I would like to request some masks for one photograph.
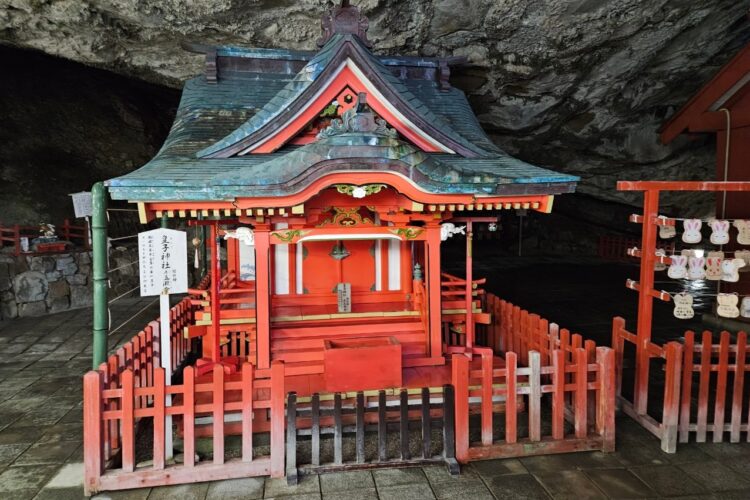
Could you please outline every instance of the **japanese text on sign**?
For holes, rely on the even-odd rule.
[[[167,229],[158,229],[141,233],[138,238],[139,244],[140,284],[141,296],[148,296],[159,295],[163,293],[186,293],[188,288],[187,269],[187,237],[185,232]]]

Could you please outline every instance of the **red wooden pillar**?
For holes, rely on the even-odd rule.
[[[654,221],[658,215],[659,199],[659,190],[645,190],[644,195],[644,204],[642,230],[642,253],[640,273],[640,288],[638,309],[636,365],[634,404],[637,414],[642,415],[646,414],[648,394],[649,356],[647,347],[651,338],[653,303],[653,298],[651,294],[654,284],[654,274],[657,227]]]
[[[466,346],[467,350],[473,349],[474,339],[473,306],[473,274],[472,270],[473,266],[472,246],[473,232],[473,225],[471,220],[468,219],[466,231],[466,269],[465,273],[466,277],[466,287],[465,285],[466,295],[465,305],[466,309]]]
[[[441,285],[440,246],[441,242],[440,233],[440,225],[436,223],[426,226],[427,236],[427,287],[429,318],[430,356],[434,358],[440,357],[442,353],[441,330],[442,326],[441,321]]]
[[[220,255],[220,242],[218,235],[218,222],[211,224],[210,240],[212,245],[211,260],[211,321],[212,321],[211,358],[214,363],[218,363],[220,359],[220,331],[221,333],[220,300],[221,266]]]
[[[258,225],[255,229],[256,273],[256,319],[257,365],[258,369],[266,369],[270,367],[270,289],[269,255],[270,251],[269,226]]]

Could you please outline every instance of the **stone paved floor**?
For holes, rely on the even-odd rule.
[[[617,431],[617,452],[610,454],[588,453],[477,462],[465,467],[460,477],[450,477],[441,466],[352,472],[305,477],[298,487],[288,488],[283,480],[255,478],[173,487],[134,490],[101,495],[97,498],[157,499],[162,498],[190,499],[269,498],[305,499],[330,498],[362,499],[482,498],[654,498],[667,496],[689,498],[750,498],[750,444],[680,444],[678,453],[672,456],[660,452],[658,440],[626,417],[619,417]],[[82,431],[81,376],[90,366],[90,309],[62,313],[37,319],[20,319],[0,323],[0,497],[10,499],[76,499],[82,497]],[[158,315],[158,304],[151,299],[121,300],[112,306],[113,327],[142,310],[141,315],[110,336],[110,347],[128,339],[144,324]]]

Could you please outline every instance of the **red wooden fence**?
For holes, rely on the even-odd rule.
[[[535,350],[528,353],[528,367],[518,367],[518,355],[513,352],[505,354],[505,367],[493,367],[493,352],[489,349],[476,349],[481,355],[481,369],[471,369],[467,356],[457,354],[452,357],[452,382],[455,388],[456,426],[456,459],[462,463],[479,459],[500,458],[591,450],[614,451],[615,425],[615,398],[614,353],[610,348],[597,348],[594,362],[589,362],[589,355],[584,348],[575,348],[570,353],[571,360],[565,351],[557,349],[550,352],[551,365],[542,366],[542,355]],[[479,405],[481,418],[481,440],[470,443],[470,409]],[[493,414],[494,396],[499,396],[506,402],[504,417]],[[528,421],[525,430],[520,430],[519,419],[524,414]],[[526,400],[524,405],[515,404],[520,395]],[[542,435],[545,428],[551,429],[550,435]],[[504,423],[504,431],[500,432],[500,423]],[[505,418],[499,423],[496,418]]]
[[[536,350],[541,356],[541,362],[543,366],[553,365],[553,351],[560,350],[566,353],[567,359],[573,359],[573,355],[580,347],[586,351],[589,361],[595,358],[596,344],[591,340],[585,340],[580,334],[574,333],[551,322],[497,297],[492,294],[487,294],[487,311],[492,313],[494,322],[486,327],[486,345],[496,352],[515,353],[519,356],[518,360],[521,365],[527,366],[529,353]]]
[[[40,236],[39,230],[39,226],[25,226],[16,224],[12,226],[4,226],[0,222],[0,247],[6,246],[8,242],[13,248],[14,255],[18,256],[22,253],[21,246],[21,237],[28,237],[30,242],[32,239]],[[57,227],[58,234],[63,241],[70,241],[85,249],[89,250],[89,236],[88,227],[85,225],[80,226],[71,224],[69,219],[65,219],[62,225]]]
[[[625,321],[618,317],[613,320],[613,343],[617,358],[617,396],[623,411],[629,415],[662,440],[662,449],[667,452],[675,453],[678,442],[688,442],[692,433],[697,442],[705,442],[709,432],[713,442],[724,442],[728,436],[731,443],[739,443],[742,431],[746,433],[745,439],[750,442],[750,414],[743,411],[748,405],[749,394],[745,389],[749,374],[747,336],[745,332],[739,332],[734,343],[730,332],[721,331],[718,344],[714,342],[714,335],[708,331],[703,332],[700,341],[696,343],[695,332],[687,331],[682,342],[670,342],[662,347],[650,342],[645,348],[650,360],[655,358],[663,360],[664,390],[660,401],[661,421],[657,415],[649,415],[649,409],[653,410],[654,404],[646,404],[647,412],[638,412],[636,406],[622,395],[624,349],[627,341],[636,345],[637,336],[625,329]],[[648,403],[648,385],[640,396]],[[637,360],[634,371],[639,369]]]
[[[284,367],[281,362],[272,365],[270,378],[260,379],[254,377],[252,364],[244,363],[238,380],[226,380],[223,367],[216,365],[209,383],[199,383],[194,367],[185,367],[182,384],[166,386],[164,368],[154,368],[152,382],[144,386],[136,386],[134,370],[126,369],[121,375],[119,388],[107,389],[102,372],[92,371],[84,375],[84,413],[85,491],[89,495],[98,491],[158,486],[265,475],[281,478],[284,474]],[[257,411],[271,411],[271,456],[253,457],[253,413]],[[181,419],[184,432],[183,463],[167,464],[165,453],[166,433],[171,432],[165,425],[167,415]],[[213,437],[212,460],[195,464],[195,430],[196,418],[210,417]],[[241,458],[225,458],[225,415],[241,414],[242,426]],[[153,446],[150,456],[137,458],[136,449],[137,423],[151,419],[153,430]],[[117,465],[106,468],[104,429],[112,426],[117,427],[120,438]],[[145,458],[152,461],[147,465],[136,465]],[[168,406],[169,395],[174,403]],[[207,393],[211,398],[200,397]]]

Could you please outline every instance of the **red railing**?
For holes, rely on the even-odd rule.
[[[535,351],[540,354],[542,365],[547,367],[553,363],[553,351],[558,350],[563,352],[567,362],[572,362],[574,355],[580,347],[584,349],[590,362],[595,358],[596,345],[594,341],[585,339],[579,334],[574,333],[551,322],[497,297],[492,294],[487,294],[487,309],[493,316],[493,323],[485,328],[486,345],[497,352],[512,352],[518,354],[521,365],[528,366],[528,352]]]
[[[137,387],[133,370],[127,369],[121,374],[120,388],[106,389],[101,371],[91,371],[84,376],[84,414],[85,488],[87,496],[102,490],[114,490],[180,484],[265,475],[281,478],[284,474],[284,366],[280,362],[272,365],[270,378],[260,379],[254,377],[252,364],[244,363],[238,380],[227,380],[222,366],[215,366],[210,381],[200,382],[193,367],[184,368],[182,385],[166,385],[164,368],[156,368],[153,372],[154,379],[149,385]],[[271,456],[255,457],[253,450],[253,413],[262,411],[271,413]],[[184,459],[182,464],[166,465],[166,444],[171,429],[166,427],[167,415],[182,420]],[[149,419],[153,424],[153,443],[150,465],[136,466],[136,423]],[[210,418],[213,441],[212,460],[195,464],[196,419]],[[225,415],[241,414],[241,458],[225,458]],[[119,467],[105,470],[104,428],[115,427],[120,431]]]
[[[640,246],[640,240],[636,238],[631,238],[620,236],[600,236],[598,242],[598,256],[603,259],[617,261],[631,262],[631,260],[627,254],[627,249]]]
[[[194,368],[184,368],[182,385],[165,386],[165,371],[160,367],[159,342],[159,320],[152,322],[113,354],[95,371],[88,372],[84,378],[84,425],[85,485],[87,492],[200,481],[222,478],[269,474],[283,475],[284,446],[283,439],[284,370],[282,364],[272,366],[269,379],[254,378],[251,365],[245,364],[240,380],[224,381],[224,370],[215,370],[209,383],[197,383]],[[189,299],[184,299],[170,310],[170,330],[172,366],[180,367],[190,350],[190,341],[183,336],[183,328],[193,322],[194,307]],[[241,461],[223,466],[224,414],[240,411],[243,415],[243,457]],[[271,410],[272,458],[252,459],[252,418],[247,418],[247,413],[256,410]],[[165,419],[168,415],[180,418],[185,440],[185,464],[165,467]],[[213,464],[195,465],[192,461],[196,431],[195,417],[207,415],[213,419],[209,433],[215,435]],[[154,431],[153,466],[135,468],[134,457],[136,427],[142,419],[152,419]],[[179,404],[168,406],[168,397],[174,398]],[[105,469],[105,463],[118,464],[118,468]],[[201,428],[200,435],[208,431]]]
[[[662,441],[662,450],[674,454],[678,442],[688,442],[692,433],[695,437],[696,442],[706,442],[708,432],[714,442],[724,442],[727,434],[731,443],[739,442],[741,432],[747,432],[746,438],[750,439],[750,414],[743,413],[743,408],[748,407],[748,395],[745,388],[749,373],[747,337],[746,332],[739,332],[733,344],[730,332],[721,331],[719,343],[714,344],[712,332],[703,331],[700,342],[696,343],[695,332],[687,331],[682,342],[672,341],[662,347],[649,341],[645,347],[649,363],[656,359],[662,362],[664,388],[657,405],[649,404],[649,384],[645,385],[639,396],[645,403],[646,411],[639,411],[633,402],[627,400],[622,394],[624,353],[626,342],[637,346],[637,335],[626,330],[624,319],[617,317],[613,321],[613,346],[616,352],[616,364],[617,368],[616,391],[620,405],[625,413],[632,417]],[[649,415],[648,410],[661,407],[661,415]],[[637,371],[641,368],[637,359],[633,371]],[[634,399],[639,388],[634,384]]]
[[[39,226],[26,226],[20,225],[4,226],[0,222],[0,247],[6,246],[8,242],[13,248],[13,253],[17,256],[22,253],[21,242],[21,238],[27,237],[29,241],[40,236]],[[89,249],[89,238],[88,227],[85,225],[80,226],[71,224],[69,219],[65,219],[62,225],[57,227],[58,235],[62,241],[69,241],[87,250]],[[67,250],[61,250],[62,253]]]
[[[535,350],[528,353],[529,367],[519,367],[517,354],[511,351],[504,355],[504,367],[493,367],[494,356],[491,349],[479,349],[475,351],[481,355],[481,368],[473,369],[466,355],[455,354],[452,359],[452,382],[455,388],[456,424],[456,459],[462,463],[482,459],[595,450],[607,452],[614,451],[615,427],[615,395],[614,352],[608,348],[597,348],[594,363],[589,362],[588,353],[582,348],[573,349],[573,362],[566,362],[566,353],[558,348],[551,352],[552,365],[542,366],[542,355]],[[478,407],[481,418],[478,439],[471,440],[472,433],[469,415],[472,407]],[[493,411],[497,401],[504,403],[504,416]],[[518,425],[520,416],[528,418],[528,426]],[[543,394],[551,393],[551,398],[543,400]],[[542,409],[544,404],[549,405],[549,412]],[[551,429],[547,435],[543,435],[543,429]],[[527,428],[522,433],[519,428]]]

